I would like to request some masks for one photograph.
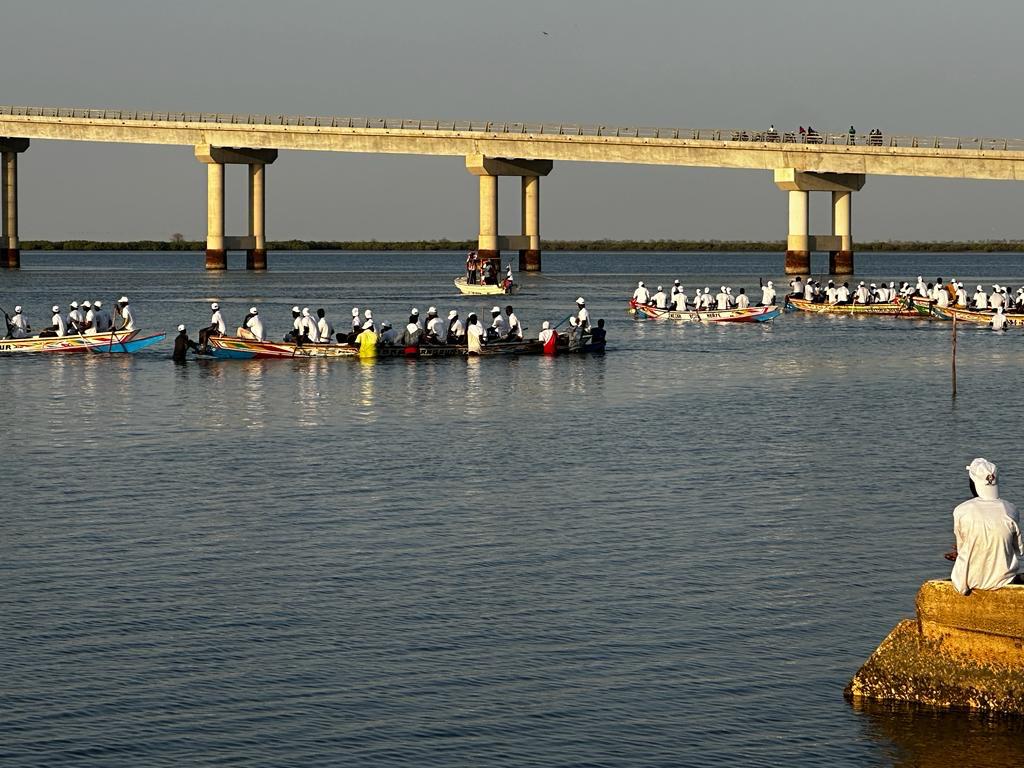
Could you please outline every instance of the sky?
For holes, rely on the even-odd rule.
[[[949,136],[1024,137],[1024,100],[1017,98],[1024,61],[1018,51],[1024,4],[1007,0],[984,2],[861,0],[854,2],[732,2],[467,0],[281,1],[34,0],[5,6],[0,61],[2,104],[16,105],[570,123],[697,128],[815,128]],[[478,189],[459,158],[289,151],[267,170],[267,239],[399,240],[476,238]],[[597,239],[785,239],[787,197],[773,185],[771,172],[562,162],[541,183],[541,238]],[[205,237],[205,169],[186,147],[35,141],[19,162],[21,239],[166,239],[178,231],[191,240]],[[872,177],[854,199],[854,240],[1023,239],[1024,185],[1008,182]],[[227,168],[227,235],[245,234],[246,184],[244,167]],[[518,179],[499,184],[501,234],[519,233]],[[811,195],[812,233],[829,233],[829,195]]]

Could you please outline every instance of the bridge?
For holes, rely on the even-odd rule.
[[[191,146],[207,170],[207,213],[206,268],[225,270],[227,250],[245,250],[249,269],[266,269],[265,204],[266,166],[276,161],[280,150],[407,154],[464,157],[467,170],[479,178],[479,252],[483,259],[498,259],[502,250],[518,251],[520,270],[541,270],[539,179],[552,173],[554,162],[593,162],[772,170],[775,185],[788,193],[789,209],[785,271],[790,274],[809,273],[811,251],[828,251],[831,274],[853,273],[852,193],[862,189],[868,174],[1024,181],[1024,140],[986,137],[949,137],[840,133],[665,128],[545,123],[415,120],[385,118],[198,113],[4,106],[0,108],[0,149],[2,153],[0,266],[20,267],[17,191],[18,155],[28,150],[31,139]],[[224,233],[224,165],[248,165],[248,235],[231,237]],[[519,177],[522,209],[520,234],[499,235],[498,179],[503,176]],[[812,236],[809,224],[809,192],[832,193],[832,232]]]

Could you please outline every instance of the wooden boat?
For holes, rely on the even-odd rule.
[[[132,354],[164,339],[167,334],[155,334],[141,337],[139,329],[134,331],[54,337],[33,337],[18,339],[0,339],[0,354],[14,354],[37,353],[55,354],[94,353]]]
[[[507,290],[504,284],[472,284],[468,282],[466,277],[462,276],[454,280],[454,284],[463,295],[490,295],[513,294],[518,291],[518,284],[512,283]]]
[[[765,322],[773,319],[781,314],[781,308],[776,306],[759,307],[749,307],[745,309],[709,310],[692,310],[680,311],[664,309],[659,309],[651,305],[641,304],[631,299],[629,305],[629,313],[639,318],[654,319],[668,319],[680,321],[709,323],[716,322]]]
[[[896,316],[907,317],[917,317],[922,315],[914,305],[902,300],[869,304],[838,304],[818,303],[794,297],[786,297],[786,308],[796,310],[819,314]]]
[[[982,311],[949,306],[945,307],[934,306],[932,310],[934,316],[940,319],[951,321],[954,317],[960,322],[967,322],[979,324],[990,324],[995,313],[991,311]],[[1004,313],[1008,326],[1024,326],[1024,313]]]
[[[312,343],[300,345],[288,342],[259,341],[229,336],[211,336],[208,340],[209,352],[213,357],[224,359],[312,358],[356,357],[359,350],[357,345],[326,343]]]

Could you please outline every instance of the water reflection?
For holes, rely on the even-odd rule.
[[[911,705],[856,701],[852,706],[860,717],[861,726],[867,738],[878,743],[889,756],[892,765],[910,768],[957,768],[964,765],[974,768],[1003,767],[1020,761],[1010,756],[1018,755],[1024,740],[1024,722],[1014,719],[961,712],[934,710]]]
[[[378,420],[378,414],[375,407],[375,377],[377,373],[377,363],[375,359],[359,358],[358,363],[358,407],[357,414],[364,422],[372,423]]]
[[[297,390],[299,409],[298,426],[303,427],[320,426],[321,385],[321,379],[327,372],[328,361],[320,359],[311,359],[296,362],[293,370],[297,380]]]
[[[246,363],[245,370],[246,376],[243,393],[243,405],[246,415],[245,424],[248,429],[259,430],[265,428],[266,402],[266,394],[264,390],[264,377],[266,370],[267,361],[253,360]]]

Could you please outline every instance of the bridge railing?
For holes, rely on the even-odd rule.
[[[413,120],[396,118],[211,113],[207,112],[163,112],[51,107],[0,106],[0,115],[98,120],[256,125],[265,125],[427,131],[532,135],[553,135],[646,138],[661,140],[809,144],[858,146],[985,150],[990,151],[1024,151],[1024,139],[988,137],[953,137],[868,133],[732,129],[690,129],[641,126],[613,126],[598,124],[533,123],[517,122]]]

